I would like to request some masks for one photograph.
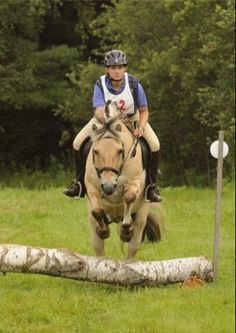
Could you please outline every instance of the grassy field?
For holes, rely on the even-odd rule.
[[[218,282],[186,290],[179,285],[156,288],[140,288],[131,290],[115,286],[70,280],[45,276],[13,273],[4,275],[0,273],[0,333],[133,333],[234,333],[234,270],[234,192],[232,183],[223,186],[219,273]],[[62,195],[62,188],[54,188],[43,190],[31,190],[23,188],[2,188],[0,192],[0,243],[8,243],[47,247],[65,247],[87,255],[94,255],[90,243],[90,236],[86,213],[86,203],[84,199],[78,201],[69,199]],[[215,189],[182,188],[165,188],[162,192],[165,217],[165,234],[162,242],[155,244],[143,243],[136,259],[145,260],[156,260],[205,255],[212,258],[213,252],[214,219],[215,209]],[[122,259],[123,255],[117,232],[117,226],[113,224],[111,236],[107,241],[106,252],[108,257]]]

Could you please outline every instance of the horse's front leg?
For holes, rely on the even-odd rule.
[[[106,216],[105,212],[100,203],[100,195],[98,190],[92,185],[87,185],[87,193],[89,200],[90,222],[92,229],[92,244],[97,255],[101,255],[101,252],[104,252],[104,244],[103,240],[109,237],[110,233],[110,231],[108,225],[104,222],[106,222]],[[103,251],[100,250],[101,246],[103,249]]]
[[[137,199],[140,193],[141,188],[139,179],[135,179],[127,184],[127,186],[125,186],[124,193],[124,211],[123,220],[121,225],[120,236],[121,240],[125,242],[130,242],[133,236],[134,230],[134,228],[132,222],[132,208],[134,203]]]

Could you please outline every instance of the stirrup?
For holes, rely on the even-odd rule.
[[[78,181],[74,180],[74,183],[79,186],[79,192],[78,196],[73,197],[78,200],[80,199],[82,192],[82,186],[80,181]]]
[[[159,194],[160,200],[155,202],[161,202],[162,200],[158,189],[156,185],[157,184],[150,183],[152,184],[148,184],[145,190],[144,197],[145,195],[145,201],[147,202],[151,202],[150,198],[149,200],[148,197],[148,193],[149,189],[153,188],[153,191],[154,189],[157,193],[158,196]]]
[[[63,191],[64,194],[68,196],[78,200],[79,199],[80,199],[82,192],[83,188],[82,187],[81,182],[75,179],[73,181],[67,189]],[[76,184],[79,188],[79,193],[76,197],[76,194],[75,196],[71,196],[66,193],[66,191],[73,188],[73,186],[75,186]]]

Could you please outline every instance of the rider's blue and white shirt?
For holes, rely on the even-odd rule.
[[[129,83],[129,78],[127,73],[124,73],[124,78],[125,78],[119,91],[115,91],[112,85],[110,77],[108,75],[104,75],[100,77],[100,81],[101,85],[96,83],[94,87],[93,100],[93,108],[104,106],[108,100],[116,101],[118,105],[122,111],[122,113],[131,115],[135,113],[134,106],[134,98],[133,98]],[[142,86],[139,81],[137,84],[136,98],[135,102],[137,108],[147,106],[147,101],[145,93]]]

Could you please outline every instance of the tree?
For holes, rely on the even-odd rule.
[[[92,107],[91,102],[93,85],[96,78],[104,72],[101,65],[105,52],[113,48],[121,48],[127,53],[129,61],[129,71],[140,78],[148,97],[150,112],[150,122],[160,138],[162,155],[163,184],[209,183],[216,166],[209,154],[210,143],[217,138],[219,129],[225,130],[225,140],[233,147],[234,139],[234,0],[216,0],[206,1],[184,0],[141,1],[135,0],[100,0],[50,0],[24,1],[10,0],[6,2],[0,2],[0,121],[0,148],[7,152],[3,156],[23,162],[34,159],[36,147],[42,143],[41,153],[44,160],[51,152],[63,153],[66,146],[57,146],[63,142],[71,143],[73,136],[87,121],[91,117]],[[35,126],[33,134],[37,132],[47,143],[53,136],[55,140],[50,148],[28,131],[28,119],[32,119],[41,124],[40,128]],[[234,167],[234,150],[230,149],[231,154],[225,161],[226,170],[229,175]],[[54,131],[42,131],[49,118]],[[15,142],[20,145],[19,154],[10,153]],[[17,119],[18,133],[15,132],[11,122]],[[30,138],[21,143],[27,132]],[[43,147],[49,148],[44,155]],[[59,121],[62,127],[54,126]],[[27,160],[23,151],[27,151]]]
[[[36,85],[36,82],[32,72],[32,63],[29,59],[32,52],[37,49],[39,33],[43,23],[42,18],[45,12],[45,9],[42,2],[37,3],[24,1],[19,4],[19,1],[15,0],[11,0],[6,2],[0,2],[0,28],[1,32],[0,39],[0,89],[1,103],[6,103],[18,107],[17,93],[25,90]]]
[[[96,16],[96,11],[102,10],[103,2],[76,0],[50,0],[24,1],[11,0],[0,3],[0,87],[0,148],[3,153],[0,162],[10,167],[11,161],[13,166],[23,164],[28,167],[33,167],[37,160],[40,167],[47,165],[47,161],[52,154],[61,158],[71,144],[72,136],[67,133],[73,133],[72,121],[64,120],[61,114],[55,112],[59,105],[63,105],[68,96],[75,96],[74,88],[70,83],[67,73],[73,72],[79,63],[80,67],[89,53],[92,44],[96,45],[96,39],[91,36],[89,25],[90,21]],[[78,108],[77,104],[74,113]]]

